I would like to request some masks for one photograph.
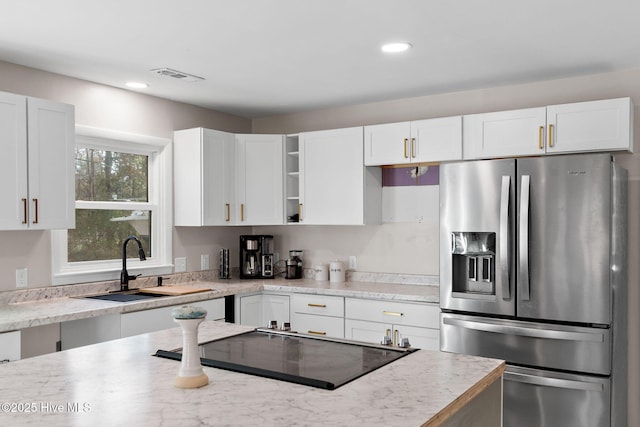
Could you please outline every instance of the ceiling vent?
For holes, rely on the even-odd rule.
[[[152,69],[151,71],[159,75],[169,77],[185,82],[196,82],[205,80],[204,78],[179,71],[169,68],[164,68]]]

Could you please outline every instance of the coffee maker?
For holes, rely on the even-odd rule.
[[[240,235],[240,279],[270,278],[274,278],[273,235]]]

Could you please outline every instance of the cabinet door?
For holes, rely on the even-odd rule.
[[[282,135],[248,135],[236,135],[237,147],[237,170],[238,198],[237,203],[239,211],[239,217],[237,223],[241,225],[275,225],[284,223],[284,203],[283,194],[284,180],[283,157],[284,144]]]
[[[11,331],[13,332],[0,333],[0,363],[7,361],[15,361],[21,359],[21,331]]]
[[[390,165],[407,163],[411,161],[410,156],[410,143],[409,139],[411,133],[410,122],[395,123],[365,126],[364,131],[364,165],[369,166]]]
[[[279,328],[285,322],[290,322],[290,299],[288,295],[283,295],[263,294],[262,307],[262,322],[259,326],[266,327],[271,320],[277,320]]]
[[[260,327],[266,326],[266,322],[263,325],[262,294],[242,296],[239,297],[240,302],[239,307],[239,317],[238,324]]]
[[[559,105],[547,107],[547,153],[554,153],[625,150],[632,151],[631,127],[632,121],[632,107],[630,98],[615,99]]]
[[[463,117],[463,159],[474,159],[512,156],[537,155],[545,153],[545,141],[546,107],[534,108],[482,114],[468,115]]]
[[[363,127],[356,127],[335,130],[301,133],[299,137],[300,161],[300,191],[301,215],[300,222],[304,224],[343,225],[354,225],[363,224],[365,220],[364,204],[365,190],[363,156]]]
[[[13,230],[24,229],[28,226],[26,210],[28,205],[27,168],[27,133],[26,110],[26,97],[0,92],[0,142],[2,149],[2,156],[0,156],[0,177],[2,181],[0,188],[0,230]]]
[[[28,148],[29,182],[29,229],[66,229],[75,227],[75,122],[73,106],[28,97]]]
[[[434,162],[458,160],[462,159],[462,116],[449,117],[416,121],[411,122],[410,158],[411,162]]]
[[[167,329],[178,327],[171,313],[176,306],[169,306],[152,309],[121,314],[121,337],[125,337]],[[207,312],[206,320],[217,320],[224,317],[224,298],[206,301],[198,301],[190,303],[190,305],[204,308]]]
[[[440,350],[439,339],[439,329],[425,328],[400,325],[393,325],[393,330],[395,334],[397,331],[398,341],[402,342],[404,338],[408,339],[411,347],[429,350],[438,351]]]
[[[236,216],[235,189],[235,136],[229,133],[205,129],[203,129],[203,175],[202,179],[203,191],[202,199],[203,209],[203,225],[231,225],[235,223]]]
[[[121,338],[121,328],[120,324],[121,316],[120,312],[112,314],[95,317],[64,322],[60,323],[61,345],[61,349],[64,350],[98,343]]]
[[[345,319],[345,338],[355,340],[379,344],[383,342],[385,335],[392,333],[392,324],[372,322],[350,319]]]

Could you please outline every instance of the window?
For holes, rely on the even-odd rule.
[[[137,251],[132,249],[128,252],[127,269],[132,274],[140,273],[146,275],[171,273],[171,184],[170,141],[165,139],[120,133],[81,126],[76,126],[76,205],[76,229],[52,231],[53,285],[118,279],[121,267],[122,242],[128,235],[136,235],[142,242],[148,260],[141,262],[137,257]]]

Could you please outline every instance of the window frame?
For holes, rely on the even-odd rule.
[[[145,262],[133,257],[127,259],[127,269],[130,274],[155,275],[169,274],[173,272],[172,252],[172,147],[170,139],[149,136],[116,131],[80,125],[75,125],[76,145],[136,154],[149,155],[149,173],[148,202],[118,202],[117,208],[136,210],[147,210],[152,206],[151,255]],[[121,259],[113,260],[87,261],[68,263],[67,230],[51,230],[52,277],[52,286],[100,281],[119,280],[122,263]],[[74,210],[80,207],[116,208],[112,202],[92,201],[75,201]]]

